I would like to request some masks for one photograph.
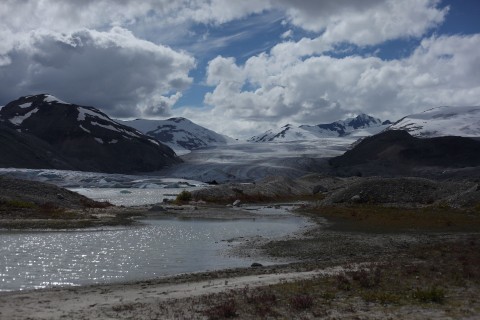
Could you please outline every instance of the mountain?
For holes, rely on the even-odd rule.
[[[444,106],[427,110],[421,113],[409,115],[394,123],[388,130],[403,130],[409,132],[412,136],[421,137],[459,136],[468,137],[480,137],[480,107],[448,107]]]
[[[375,134],[385,129],[391,124],[388,120],[383,122],[380,119],[374,118],[365,114],[361,114],[356,117],[325,124],[320,124],[312,126],[310,125],[293,126],[289,124],[278,129],[271,129],[260,135],[251,137],[248,141],[253,142],[293,141],[298,140],[315,140],[321,138],[333,137],[356,136],[360,137]]]
[[[420,139],[412,136],[404,130],[388,130],[373,136],[368,137],[359,142],[353,149],[346,151],[343,155],[330,159],[330,164],[339,172],[343,174],[382,175],[390,175],[409,174],[422,168],[436,168],[438,173],[443,171],[438,168],[455,168],[476,167],[480,166],[480,140],[471,138],[450,136]]]
[[[154,138],[167,145],[179,154],[187,153],[191,150],[202,148],[215,145],[225,145],[232,139],[198,125],[187,119],[179,117],[163,120],[153,120],[139,119],[128,121],[121,121],[121,123],[136,129],[145,134]]]
[[[51,152],[63,160],[67,166],[77,170],[113,173],[126,173],[152,171],[158,170],[175,163],[181,162],[170,148],[134,129],[118,123],[96,108],[76,105],[67,103],[47,94],[22,97],[9,103],[0,110],[0,121],[6,126],[21,134],[12,139],[25,139],[29,141],[43,141],[37,146],[41,149],[45,149],[45,153]],[[25,152],[17,151],[13,158],[24,158]],[[39,152],[27,143],[25,147],[35,154]],[[53,168],[63,168],[63,166],[52,163]],[[38,167],[40,163],[29,165],[29,168]],[[4,132],[12,134],[12,130]]]
[[[251,137],[248,141],[251,142],[262,142],[285,141],[308,140],[313,140],[318,138],[317,135],[302,128],[288,124],[278,129],[271,129],[267,131],[260,135]]]
[[[31,135],[19,132],[0,121],[0,144],[2,152],[0,154],[0,167],[15,167],[22,168],[43,169],[41,168],[50,169],[56,168],[59,169],[72,170],[74,169],[61,154],[47,143]]]

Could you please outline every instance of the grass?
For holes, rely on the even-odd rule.
[[[202,200],[208,203],[215,204],[219,204],[223,205],[232,203],[236,200],[239,200],[243,203],[257,204],[276,203],[294,202],[305,201],[318,201],[323,200],[325,196],[320,193],[313,195],[269,195],[257,193],[253,194],[250,193],[238,192],[235,196],[218,198],[214,197],[209,198],[204,196],[202,197],[195,198],[195,200]]]
[[[470,210],[445,207],[431,206],[416,208],[387,207],[379,205],[361,204],[363,205],[339,206],[332,206],[307,208],[301,211],[312,217],[324,217],[338,223],[337,225],[347,229],[366,230],[394,231],[417,230],[448,230],[475,231],[480,230],[480,215],[474,211]]]
[[[31,209],[36,208],[36,205],[34,203],[26,201],[18,200],[6,200],[8,201],[4,201],[0,202],[0,206],[8,208],[23,209]]]
[[[440,288],[434,287],[430,288],[422,289],[417,288],[413,294],[412,293],[412,298],[425,303],[431,303],[429,302],[443,304],[445,301],[445,290]]]
[[[416,315],[425,311],[427,315],[435,318],[434,314],[441,314],[451,318],[471,317],[480,312],[480,303],[473,304],[466,296],[478,296],[480,292],[480,235],[466,240],[415,247],[387,262],[380,264],[367,264],[358,270],[343,272],[337,275],[284,283],[257,288],[245,288],[240,290],[212,295],[199,302],[209,307],[206,311],[210,319],[221,319],[237,316],[241,319],[266,319],[275,318],[308,319],[333,315],[337,318],[363,310],[367,304],[368,309],[395,318],[390,312],[398,312],[397,316],[403,314],[404,310],[413,310]]]
[[[213,320],[218,319],[232,318],[237,316],[237,309],[235,300],[231,299],[228,300],[223,302],[219,304],[213,306],[205,310],[204,313],[208,318]]]
[[[291,308],[298,311],[301,310],[310,309],[313,305],[314,301],[312,297],[310,295],[306,294],[301,294],[303,295],[295,295],[289,299]]]
[[[82,199],[80,199],[80,202],[85,209],[102,208],[106,208],[111,207],[114,205],[107,201],[101,201],[103,202],[96,201],[86,198]]]

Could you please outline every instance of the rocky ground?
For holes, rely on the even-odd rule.
[[[107,203],[97,202],[71,191],[49,184],[39,182],[16,179],[0,176],[0,228],[11,229],[23,229],[28,228],[55,229],[93,227],[109,225],[123,225],[132,223],[129,212],[125,210],[117,213],[111,204]]]
[[[253,183],[231,183],[197,191],[192,194],[195,199],[218,203],[227,202],[232,202],[236,200],[251,202],[295,200],[303,200],[317,201],[323,205],[358,203],[363,203],[399,206],[408,206],[443,205],[453,207],[471,207],[480,203],[480,179],[473,177],[469,179],[434,180],[412,177],[387,178],[383,177],[334,177],[315,174],[311,174],[297,179],[282,177],[269,177]]]

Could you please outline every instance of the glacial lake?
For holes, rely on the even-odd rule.
[[[7,291],[31,289],[59,286],[73,286],[102,283],[133,281],[193,272],[250,266],[255,261],[266,265],[274,263],[266,258],[258,260],[229,257],[225,253],[235,242],[235,238],[260,236],[270,238],[276,238],[292,234],[309,224],[308,220],[285,213],[278,215],[260,215],[253,219],[215,220],[209,219],[178,219],[174,218],[142,220],[144,226],[98,230],[64,231],[0,231],[0,241],[2,245],[0,249],[0,291]]]

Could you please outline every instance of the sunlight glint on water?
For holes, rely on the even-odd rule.
[[[225,241],[232,238],[253,236],[276,237],[293,233],[306,224],[305,219],[289,216],[284,218],[272,218],[264,217],[256,219],[228,220],[179,220],[175,219],[149,220],[146,226],[135,228],[114,229],[105,231],[33,232],[0,232],[1,243],[0,291],[39,288],[55,286],[71,286],[98,283],[139,280],[188,272],[202,271],[234,267],[247,267],[254,261],[227,257],[220,253],[228,248],[229,243]]]

